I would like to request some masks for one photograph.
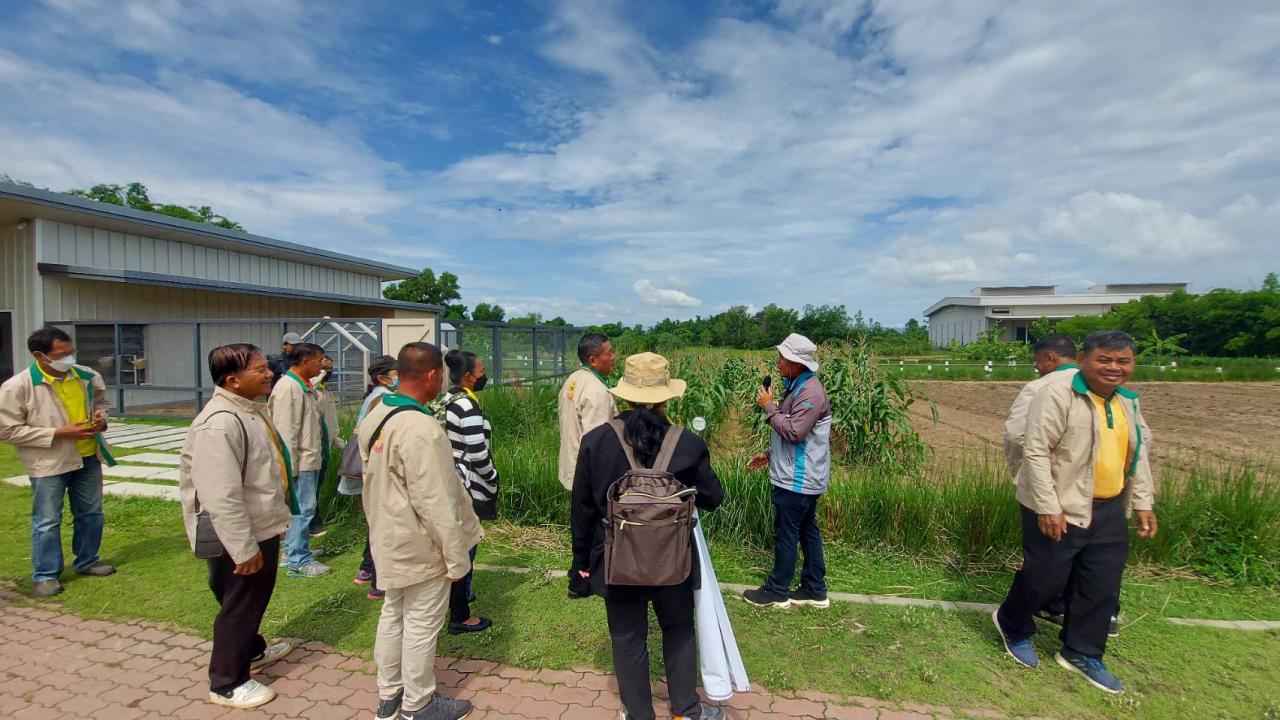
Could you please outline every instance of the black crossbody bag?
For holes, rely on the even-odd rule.
[[[226,551],[217,535],[208,512],[202,509],[196,515],[196,528],[194,554],[196,558],[205,560],[218,558],[224,555]],[[249,449],[249,440],[246,428],[241,418],[234,412],[227,410],[213,412],[209,417],[222,413],[232,414],[240,426],[244,437],[244,450],[242,454],[241,473],[241,479],[242,485],[247,471],[247,457]],[[197,493],[195,499],[197,508],[201,507]]]

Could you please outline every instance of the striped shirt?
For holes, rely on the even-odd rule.
[[[446,399],[445,427],[462,480],[472,499],[477,516],[483,520],[496,519],[496,499],[499,483],[498,471],[493,462],[490,449],[491,426],[477,402],[463,389],[453,388]]]

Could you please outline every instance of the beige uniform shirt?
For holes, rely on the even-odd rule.
[[[409,587],[444,575],[453,581],[463,578],[471,568],[469,552],[483,537],[481,526],[455,468],[451,446],[440,422],[419,410],[402,411],[390,419],[376,439],[373,432],[392,409],[383,399],[376,402],[356,431],[364,466],[362,500],[369,528],[370,546],[377,572],[377,587],[383,590]],[[392,400],[403,396],[391,395]]]
[[[590,369],[584,367],[569,375],[559,394],[558,405],[560,437],[559,478],[562,485],[567,491],[572,489],[581,439],[586,433],[618,416],[616,402],[603,381]]]
[[[213,397],[193,422],[187,433],[180,460],[179,485],[184,522],[190,544],[194,550],[197,513],[208,510],[216,535],[236,564],[246,562],[259,552],[258,543],[283,533],[290,522],[284,459],[268,427],[265,404],[245,399],[220,388],[216,388]]]
[[[294,473],[318,471],[322,468],[322,445],[321,412],[315,392],[308,387],[304,388],[294,377],[287,375],[277,382],[267,402],[271,420],[283,439],[292,459]]]
[[[1073,364],[1063,366],[1026,384],[1015,398],[1006,421],[1003,437],[1003,450],[1010,472],[1012,481],[1016,483],[1022,462],[1024,437],[1026,428],[1027,412],[1034,397],[1045,386],[1056,383],[1071,383],[1079,369]]]
[[[12,444],[29,477],[38,478],[54,476],[84,468],[83,458],[75,440],[54,437],[57,428],[70,424],[68,413],[58,393],[44,379],[38,367],[33,365],[20,371],[0,386],[0,441]],[[102,375],[78,365],[71,370],[84,386],[86,403],[91,406],[85,417],[91,418],[97,412],[107,413],[110,405]],[[113,464],[106,443],[98,436],[99,453],[107,464]]]

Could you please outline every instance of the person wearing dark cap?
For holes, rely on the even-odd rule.
[[[305,342],[300,334],[295,332],[287,332],[282,338],[282,353],[278,355],[272,355],[267,358],[269,367],[274,374],[271,384],[272,389],[291,368],[290,355],[295,345]]]

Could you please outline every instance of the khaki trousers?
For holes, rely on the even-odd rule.
[[[429,702],[436,689],[434,666],[437,636],[443,625],[448,607],[451,583],[442,576],[409,587],[387,590],[379,620],[373,656],[378,668],[379,695],[381,699],[392,699],[403,688],[402,710],[409,712],[418,710]]]

